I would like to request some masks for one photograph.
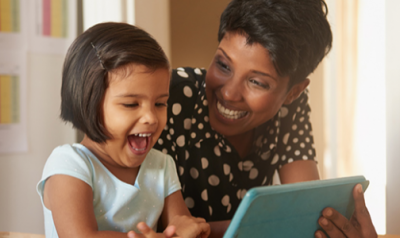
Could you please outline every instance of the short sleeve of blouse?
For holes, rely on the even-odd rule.
[[[310,116],[311,110],[308,101],[308,90],[305,90],[299,97],[289,105],[283,105],[280,112],[280,121],[281,121],[279,138],[278,139],[277,154],[280,158],[280,167],[288,163],[299,160],[315,160],[315,152]]]

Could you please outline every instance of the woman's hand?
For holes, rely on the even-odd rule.
[[[127,234],[127,237],[130,238],[170,238],[175,234],[175,230],[176,230],[174,226],[169,226],[165,229],[163,233],[157,233],[152,230],[146,223],[142,222],[139,222],[137,226],[138,230],[142,233],[137,233],[133,231],[129,231]]]
[[[322,211],[322,215],[319,219],[318,222],[320,225],[331,238],[340,238],[344,237],[357,238],[376,238],[377,234],[372,222],[370,215],[365,204],[364,196],[361,184],[357,184],[353,190],[353,195],[355,202],[355,210],[349,222],[345,217],[335,210],[331,208],[326,208]],[[322,231],[318,231],[314,234],[316,238],[325,238],[327,237]]]
[[[176,227],[176,232],[175,230],[176,235],[180,237],[191,238],[207,238],[210,234],[210,226],[206,221],[206,220],[202,218],[198,218],[190,216],[182,215],[178,215],[173,217],[171,221],[171,222],[167,225]]]

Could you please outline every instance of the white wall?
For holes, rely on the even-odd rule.
[[[61,144],[74,142],[75,133],[69,125],[65,125],[59,118],[61,78],[61,71],[63,60],[62,56],[49,55],[29,54],[27,62],[27,78],[27,109],[28,151],[24,153],[8,154],[0,154],[0,231],[6,231],[27,232],[44,234],[43,219],[43,213],[41,203],[38,195],[36,192],[36,185],[40,178],[44,164],[52,149]]]
[[[386,192],[387,196],[386,203],[386,218],[387,224],[386,229],[388,234],[400,234],[400,228],[399,224],[400,218],[400,161],[400,152],[399,154],[400,143],[400,62],[399,58],[400,54],[400,29],[398,25],[400,21],[400,16],[398,12],[400,9],[400,1],[392,0],[385,0],[386,8],[385,13],[386,19],[386,56],[385,60],[386,64],[386,114],[387,118],[386,123],[387,133],[386,137],[387,145],[387,183]],[[376,158],[377,162],[378,162],[380,158]]]

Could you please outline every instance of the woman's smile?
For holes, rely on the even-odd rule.
[[[223,106],[220,102],[221,101],[217,101],[217,108],[220,115],[228,119],[234,120],[239,119],[247,115],[248,112],[246,111],[240,111],[228,108]]]

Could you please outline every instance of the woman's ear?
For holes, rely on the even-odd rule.
[[[302,92],[306,89],[310,82],[311,81],[307,78],[301,82],[296,84],[293,86],[292,87],[288,93],[284,102],[286,105],[290,104],[299,97]]]

